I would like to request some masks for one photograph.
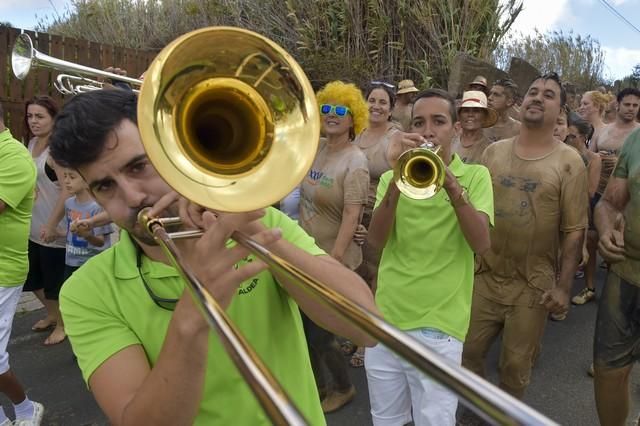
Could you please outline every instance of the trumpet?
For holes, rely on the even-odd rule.
[[[445,167],[444,163],[438,154],[440,147],[435,147],[430,143],[426,143],[419,147],[405,151],[398,159],[394,167],[394,181],[399,190],[406,196],[413,199],[427,199],[433,197],[443,186],[446,175]]]
[[[319,139],[320,123],[317,103],[310,83],[299,65],[284,49],[265,37],[243,29],[228,27],[213,27],[197,30],[179,37],[162,50],[148,69],[144,82],[62,61],[36,51],[27,36],[19,37],[12,56],[15,75],[24,79],[32,65],[49,67],[81,76],[101,76],[141,86],[138,103],[139,131],[149,159],[165,181],[184,197],[206,208],[229,212],[249,211],[271,205],[286,196],[305,176],[313,161]],[[501,424],[551,425],[552,421],[470,372],[443,359],[411,337],[362,307],[322,284],[306,273],[236,230],[231,237],[266,263],[274,273],[285,277],[343,318],[353,323],[455,393],[481,416],[489,421]],[[209,292],[183,263],[174,239],[199,237],[203,231],[167,232],[168,227],[180,224],[180,218],[154,218],[141,211],[138,219],[165,251],[181,275],[211,328],[216,331],[230,357],[252,390],[267,415],[274,424],[303,424],[307,423],[286,393]],[[430,172],[420,172],[422,160],[407,161],[406,171],[418,182],[430,179]],[[444,166],[435,165],[433,174],[443,175]],[[436,164],[437,154],[423,154]]]

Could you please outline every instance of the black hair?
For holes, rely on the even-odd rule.
[[[631,87],[627,87],[619,92],[617,95],[617,101],[618,103],[622,102],[623,98],[627,96],[635,96],[639,98],[640,98],[640,89],[633,88]]]
[[[536,81],[541,79],[545,81],[551,80],[557,83],[560,89],[560,105],[562,108],[566,104],[567,96],[565,88],[563,85],[559,76],[556,72],[550,72],[543,75],[538,76],[532,80],[530,86]]]
[[[137,125],[137,95],[131,91],[118,89],[93,91],[77,95],[67,103],[57,117],[55,122],[50,140],[50,153],[54,160],[62,166],[76,169],[82,166],[96,161],[103,151],[108,135],[115,130],[123,120],[128,119]]]
[[[449,93],[441,89],[432,88],[421,91],[415,95],[414,100],[414,106],[420,99],[435,98],[440,98],[446,100],[449,104],[449,110],[452,123],[455,123],[458,119],[458,117],[455,100]],[[412,110],[412,116],[413,114],[413,108]]]
[[[394,108],[396,100],[396,95],[395,91],[390,84],[384,84],[381,82],[371,82],[368,86],[365,92],[365,100],[369,101],[368,98],[374,89],[381,89],[385,91],[389,98],[390,105],[390,109]]]
[[[505,78],[503,79],[499,79],[494,82],[493,86],[500,86],[504,88],[506,93],[508,94],[511,99],[515,102],[518,94],[518,86],[514,81],[509,78]]]
[[[581,117],[580,115],[575,112],[572,112],[569,114],[568,125],[575,127],[582,136],[584,136],[587,141],[592,133],[593,129],[592,125],[586,120]]]
[[[1,101],[0,103],[0,123],[4,123],[4,112],[3,107]]]

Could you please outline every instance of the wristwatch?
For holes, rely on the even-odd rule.
[[[470,203],[468,194],[465,188],[463,186],[462,190],[457,198],[450,201],[453,207],[456,208]]]

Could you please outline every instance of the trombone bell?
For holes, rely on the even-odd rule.
[[[401,192],[406,196],[413,199],[425,199],[433,197],[442,187],[446,176],[444,163],[438,154],[439,147],[434,149],[428,146],[425,146],[405,151],[398,159],[394,168],[394,181]]]
[[[182,148],[186,155],[203,170],[223,175],[240,174],[250,171],[261,162],[269,151],[273,138],[273,116],[270,109],[258,92],[242,81],[230,78],[217,78],[198,83],[186,93],[182,102],[177,105],[177,123],[176,133],[179,140],[184,141]]]
[[[317,104],[313,90],[302,69],[287,52],[271,40],[250,31],[229,27],[211,27],[194,31],[180,37],[164,48],[147,70],[141,89],[138,107],[138,124],[145,150],[158,172],[171,187],[186,198],[204,207],[225,212],[245,212],[271,205],[285,197],[304,177],[311,166],[319,140],[320,122]]]

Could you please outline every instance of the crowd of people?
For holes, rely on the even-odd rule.
[[[306,294],[278,272],[269,270],[247,250],[227,242],[232,232],[241,229],[287,261],[401,329],[442,357],[484,378],[489,347],[500,337],[499,388],[522,400],[539,354],[547,320],[564,321],[571,302],[578,307],[595,299],[597,252],[609,270],[599,302],[593,361],[594,389],[601,424],[624,425],[629,415],[629,373],[640,352],[640,89],[626,88],[613,97],[603,89],[577,94],[553,72],[534,79],[528,88],[520,88],[510,79],[489,80],[478,75],[457,99],[441,89],[419,90],[410,79],[396,84],[376,79],[363,88],[339,80],[328,83],[316,93],[323,136],[307,177],[275,208],[238,214],[211,211],[192,204],[171,189],[146,156],[138,129],[137,94],[123,87],[75,95],[61,110],[49,96],[37,96],[25,104],[26,135],[20,143],[0,121],[0,388],[14,404],[15,422],[0,409],[0,425],[40,425],[45,407],[30,400],[9,365],[7,349],[13,316],[22,291],[33,291],[45,306],[45,316],[32,326],[34,332],[50,331],[43,344],[55,345],[69,337],[82,375],[108,419],[116,424],[269,424],[266,416],[187,293],[182,278],[153,239],[136,223],[140,209],[151,207],[151,215],[182,215],[185,223],[205,230],[201,239],[176,242],[194,273],[224,308],[311,424],[325,424],[324,415],[347,405],[358,391],[349,378],[348,366],[365,369],[374,425],[430,425],[481,424],[482,420],[468,410],[458,408],[457,396]],[[404,196],[395,181],[394,166],[405,151],[427,145],[434,146],[445,167],[442,188],[426,200]],[[584,287],[572,298],[574,278],[584,273]]]

